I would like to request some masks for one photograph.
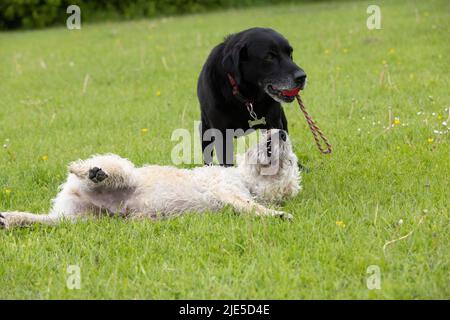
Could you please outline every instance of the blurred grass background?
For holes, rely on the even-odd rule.
[[[133,223],[115,219],[105,219],[55,228],[43,227],[0,232],[0,298],[290,298],[449,298],[449,243],[448,233],[449,211],[448,121],[449,113],[449,3],[443,0],[421,1],[380,1],[382,30],[368,30],[366,25],[368,1],[311,2],[123,22],[82,23],[82,30],[68,31],[64,25],[44,30],[0,32],[0,141],[3,145],[0,155],[0,210],[19,210],[47,212],[60,184],[65,179],[67,162],[96,153],[113,152],[129,158],[138,165],[148,163],[171,164],[170,153],[175,143],[170,141],[171,132],[179,127],[194,131],[194,121],[200,118],[195,86],[197,77],[210,50],[228,34],[255,26],[272,27],[287,37],[295,49],[293,59],[308,72],[309,83],[303,97],[309,111],[333,143],[335,151],[330,157],[318,152],[302,115],[295,104],[285,106],[295,150],[302,163],[312,170],[303,176],[303,192],[283,207],[295,216],[294,223],[238,216],[225,209],[223,214],[189,215],[170,221]],[[82,290],[68,290],[66,286],[66,267],[73,264],[81,266]],[[370,264],[381,267],[382,290],[369,291],[366,286],[366,269]],[[381,249],[387,241],[405,235],[412,231],[412,236]]]

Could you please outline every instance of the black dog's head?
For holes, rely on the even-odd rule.
[[[267,94],[275,100],[279,102],[292,102],[299,89],[303,89],[306,83],[306,73],[294,63],[292,55],[293,49],[282,35],[271,29],[261,28],[252,28],[230,36],[225,41],[223,64],[224,69],[233,76],[238,84],[244,83],[259,87]]]

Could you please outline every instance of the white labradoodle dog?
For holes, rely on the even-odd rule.
[[[55,224],[64,219],[74,220],[94,214],[118,215],[130,218],[156,218],[173,216],[188,212],[217,211],[226,206],[230,206],[238,212],[253,213],[259,216],[273,216],[292,219],[290,214],[265,207],[261,203],[277,202],[286,198],[295,196],[300,190],[300,176],[296,158],[287,135],[284,131],[272,129],[263,134],[260,143],[250,149],[239,159],[236,167],[209,166],[190,169],[181,169],[169,166],[150,165],[137,168],[128,160],[113,154],[97,155],[85,160],[78,160],[69,165],[69,174],[66,182],[61,186],[61,190],[53,202],[52,208],[49,214],[35,214],[23,212],[8,212],[0,213],[0,227],[26,226],[35,223]]]

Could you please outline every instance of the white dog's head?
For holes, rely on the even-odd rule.
[[[263,131],[258,144],[249,149],[244,155],[238,156],[237,162],[240,167],[252,168],[258,175],[276,175],[279,173],[279,169],[282,169],[288,166],[297,166],[297,159],[295,155],[292,151],[292,146],[289,138],[285,130],[274,129]]]
[[[288,135],[284,130],[276,129],[271,129],[262,133],[259,143],[252,147],[243,155],[237,158],[238,166],[241,173],[250,184],[254,184],[250,188],[255,194],[264,200],[270,201],[275,200],[280,200],[286,196],[292,196],[298,192],[300,179],[299,174],[297,156],[293,153],[291,143]]]

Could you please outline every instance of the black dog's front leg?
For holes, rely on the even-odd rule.
[[[270,109],[270,110],[266,116],[266,124],[265,129],[281,129],[287,132],[288,134],[288,126],[287,119],[286,117],[283,109],[279,103],[275,103]]]
[[[289,133],[288,128],[288,124],[286,116],[283,108],[281,107],[280,106],[281,111],[280,109],[281,115],[280,119],[281,121],[281,129],[282,129],[288,133]]]
[[[215,139],[215,148],[217,155],[218,160],[220,165],[228,167],[234,165],[234,135],[226,135],[226,130],[220,130],[221,139]]]
[[[202,122],[200,125],[200,135],[202,146],[202,151],[204,163],[206,165],[211,165],[213,162],[213,151],[215,148],[219,164],[225,166],[233,166],[234,158],[233,135],[226,137],[226,129],[215,129],[209,128]]]
[[[213,150],[214,136],[212,136],[208,138],[208,132],[209,128],[208,127],[203,120],[202,121],[199,126],[201,144],[202,146],[202,154],[203,160],[205,165],[211,165],[213,162]]]

